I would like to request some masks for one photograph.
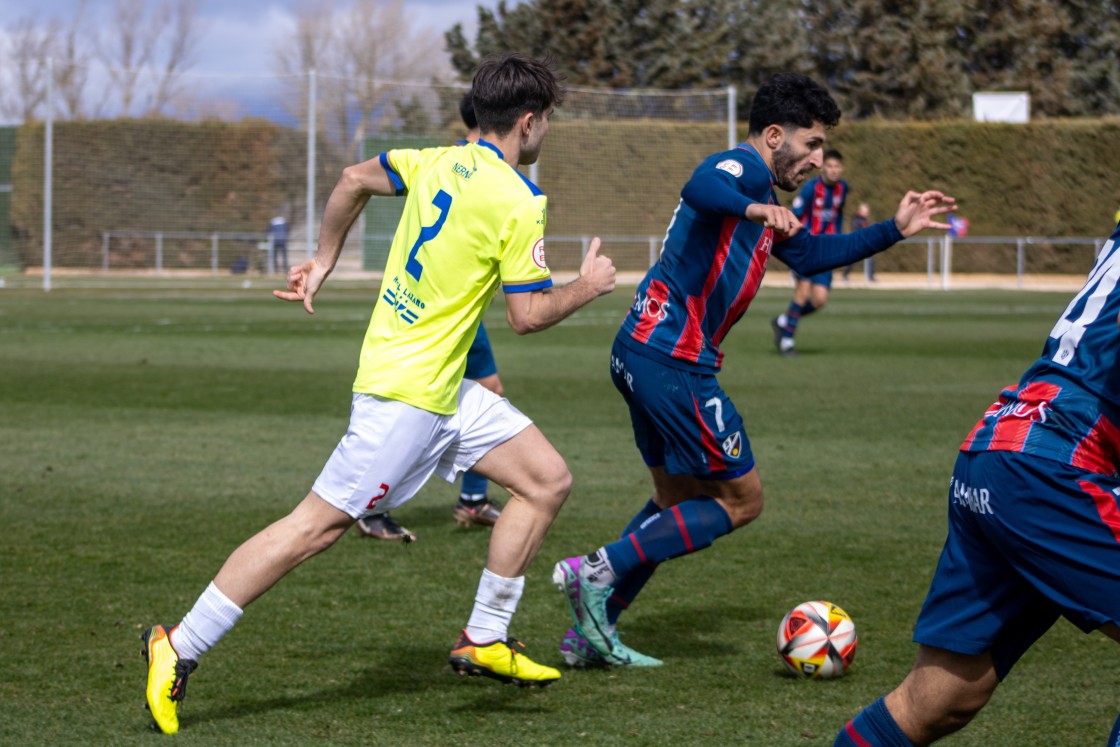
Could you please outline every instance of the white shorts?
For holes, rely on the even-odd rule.
[[[506,400],[473,381],[464,380],[460,387],[457,412],[451,415],[438,415],[401,402],[365,394],[353,394],[350,426],[312,487],[312,491],[328,503],[356,519],[369,514],[387,512],[412,498],[434,473],[450,483],[471,467],[489,451],[513,437],[533,422]]]

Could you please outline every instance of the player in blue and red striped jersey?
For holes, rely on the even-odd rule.
[[[814,235],[830,235],[843,233],[843,211],[849,188],[848,183],[840,178],[844,169],[842,156],[836,149],[824,152],[821,174],[809,180],[801,189],[791,206],[793,213],[801,219],[802,226]],[[794,339],[799,323],[802,318],[822,309],[828,302],[832,279],[832,269],[811,275],[804,275],[794,271],[795,290],[787,311],[771,320],[775,344],[779,353],[784,356],[796,355]]]
[[[762,487],[741,417],[716,380],[722,361],[721,342],[756,294],[771,254],[806,275],[867,257],[927,227],[948,228],[933,218],[952,209],[953,200],[939,192],[906,193],[894,218],[853,234],[811,236],[792,212],[779,204],[775,186],[794,191],[812,170],[821,166],[826,130],[839,122],[840,111],[826,90],[803,75],[783,73],[761,86],[752,103],[747,141],[736,148],[707,157],[685,185],[664,240],[661,255],[637,289],[634,304],[617,335],[611,355],[611,376],[629,406],[636,443],[652,475],[655,495],[629,523],[621,539],[585,557],[568,558],[555,565],[554,580],[567,594],[576,624],[563,639],[561,651],[569,664],[609,663],[652,666],[661,662],[625,647],[613,627],[621,611],[629,605],[660,562],[708,547],[715,539],[749,523],[762,512]]]
[[[1118,227],[1101,251],[1085,285],[1066,308],[1048,336],[1041,355],[1016,384],[1005,389],[961,444],[950,484],[947,539],[913,635],[920,648],[913,669],[898,688],[857,715],[839,734],[834,744],[844,747],[924,745],[964,727],[981,709],[1022,654],[1062,615],[1085,632],[1099,630],[1120,643],[1120,382],[1117,372],[1120,361],[1120,231]],[[1108,745],[1115,747],[1119,720]],[[1040,734],[1037,744],[1051,741]]]

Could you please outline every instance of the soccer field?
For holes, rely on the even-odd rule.
[[[795,360],[774,354],[768,322],[788,302],[787,290],[765,288],[728,340],[721,383],[743,412],[768,498],[762,518],[703,552],[665,565],[621,623],[627,644],[666,661],[655,670],[570,672],[550,690],[529,691],[453,676],[446,655],[470,611],[489,532],[457,529],[450,517],[456,490],[437,479],[394,515],[422,538],[412,545],[373,542],[351,532],[326,553],[306,563],[255,604],[191,677],[176,745],[829,745],[845,721],[903,677],[914,658],[911,630],[943,540],[947,482],[959,443],[1002,386],[1019,379],[1071,294],[836,290],[829,309],[804,321]],[[0,566],[0,744],[155,744],[143,705],[144,668],[137,636],[150,623],[177,623],[235,546],[301,499],[345,429],[358,350],[376,291],[369,285],[341,281],[323,290],[313,318],[253,287],[39,291],[0,289],[0,513],[4,543]],[[573,493],[532,566],[512,631],[537,661],[559,665],[558,639],[569,624],[564,600],[548,581],[552,562],[611,540],[649,496],[649,476],[632,442],[626,410],[607,377],[610,343],[632,291],[624,287],[551,330],[519,339],[505,326],[500,297],[486,317],[507,396],[537,422],[567,460],[576,480]],[[1102,745],[1116,715],[1120,677],[1114,644],[1062,621],[1026,655],[975,722],[946,745]],[[787,610],[807,599],[829,599],[852,614],[861,643],[848,677],[811,683],[787,675],[774,650],[777,625]]]

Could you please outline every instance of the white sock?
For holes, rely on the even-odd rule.
[[[207,588],[170,636],[170,642],[180,659],[197,661],[199,657],[211,648],[230,630],[235,626],[244,611],[231,601],[211,582]]]
[[[501,577],[485,568],[481,577],[472,612],[465,630],[469,638],[476,643],[487,643],[508,638],[509,625],[523,592],[524,584],[524,577],[510,578]]]

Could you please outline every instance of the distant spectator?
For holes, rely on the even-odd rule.
[[[288,224],[285,218],[278,215],[271,220],[267,232],[272,244],[272,271],[277,272],[287,272],[288,266],[288,255],[287,248],[289,232]]]
[[[870,208],[867,203],[861,202],[858,207],[855,214],[851,220],[850,227],[853,232],[867,227],[870,223]],[[864,260],[864,265],[866,269],[866,276],[869,281],[874,281],[874,258],[868,258]],[[847,281],[854,265],[847,265],[842,273],[842,278]]]

